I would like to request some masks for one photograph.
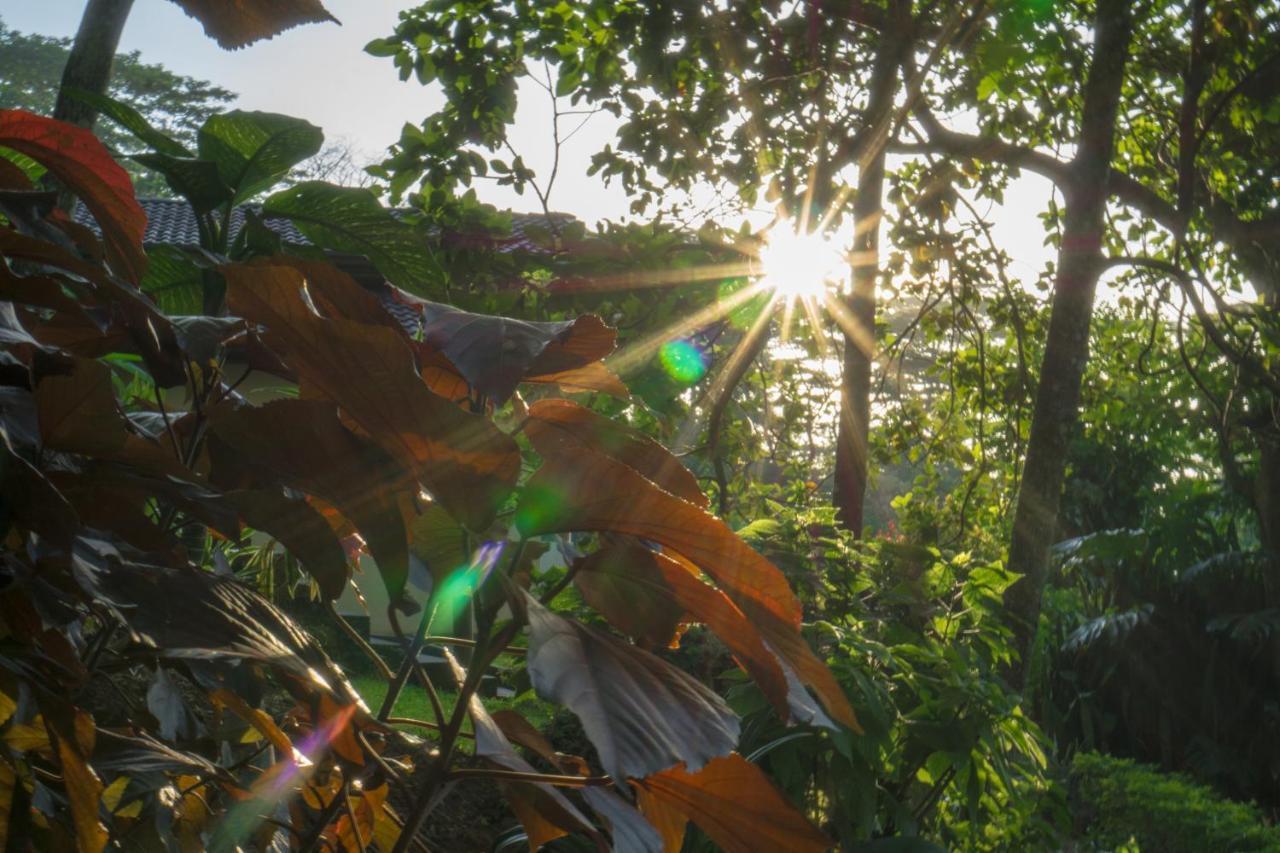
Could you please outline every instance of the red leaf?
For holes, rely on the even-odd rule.
[[[695,477],[662,445],[630,427],[607,418],[568,400],[549,399],[535,402],[529,408],[529,418],[523,430],[540,454],[573,453],[582,448],[599,452],[628,466],[668,492],[703,509],[709,504]]]
[[[146,256],[142,246],[147,217],[135,198],[131,181],[126,171],[114,161],[104,145],[88,130],[20,110],[0,110],[0,145],[14,149],[42,164],[83,201],[101,227],[107,247],[109,263],[120,275],[135,283],[141,280],[146,268]]]
[[[781,794],[759,768],[736,753],[711,761],[697,773],[689,773],[680,766],[637,780],[634,784],[664,807],[679,813],[699,826],[726,853],[755,853],[762,850],[784,850],[790,853],[820,853],[833,847],[831,841],[815,828],[806,817]]]

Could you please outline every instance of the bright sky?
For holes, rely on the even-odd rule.
[[[326,6],[343,24],[306,25],[236,52],[225,52],[203,34],[201,26],[168,0],[136,0],[122,38],[121,50],[139,50],[145,61],[163,64],[174,72],[215,82],[241,95],[237,106],[300,116],[322,127],[328,140],[347,140],[362,160],[377,161],[406,121],[417,123],[440,106],[442,97],[413,80],[401,83],[391,61],[365,55],[362,47],[371,39],[388,35],[394,28],[400,10],[415,5],[411,0],[325,0]],[[604,218],[619,220],[628,216],[628,201],[618,184],[605,188],[599,179],[586,176],[589,156],[613,138],[613,118],[599,113],[562,148],[560,175],[551,199],[552,206],[592,223]],[[1043,234],[1034,215],[1044,207],[1050,185],[1039,178],[1023,178],[1010,188],[1004,208],[995,215],[996,238],[1014,258],[1013,274],[1031,280],[1051,255],[1042,246]],[[83,0],[0,0],[0,16],[11,29],[57,36],[74,36],[84,5]],[[546,93],[530,82],[521,89],[521,106],[512,138],[527,163],[541,175],[549,170],[552,140]],[[537,199],[480,180],[476,190],[483,200],[506,210],[538,211]]]

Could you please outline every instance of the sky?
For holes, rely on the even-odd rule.
[[[401,83],[391,60],[366,55],[364,44],[393,32],[400,10],[416,5],[412,0],[325,0],[326,7],[342,22],[305,25],[237,51],[226,52],[204,35],[201,25],[168,0],[136,0],[121,40],[122,51],[139,50],[144,61],[161,64],[177,73],[214,82],[239,94],[239,108],[279,112],[304,118],[321,127],[330,141],[344,141],[363,162],[377,162],[405,122],[418,123],[444,103],[439,93],[413,79]],[[591,224],[601,219],[626,220],[629,202],[619,185],[605,187],[600,179],[585,175],[591,155],[612,140],[616,120],[608,114],[597,114],[561,148],[561,171],[550,204]],[[1026,177],[1015,182],[994,219],[996,238],[1013,257],[1012,274],[1032,280],[1050,258],[1036,215],[1046,204],[1050,187],[1042,178]],[[553,146],[546,92],[528,82],[520,89],[520,106],[512,138],[525,161],[541,175],[548,173]],[[74,36],[85,0],[0,0],[0,16],[11,29],[54,36]],[[514,211],[539,211],[537,199],[529,192],[519,197],[510,189],[479,180],[476,191],[483,201]]]

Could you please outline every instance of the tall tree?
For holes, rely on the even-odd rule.
[[[945,40],[956,35],[967,4],[948,14],[949,27],[914,19],[911,2],[895,0],[886,6],[860,2],[836,9],[819,4],[604,3],[579,6],[536,4],[515,16],[496,4],[478,10],[467,4],[427,4],[404,13],[395,33],[368,46],[371,53],[393,57],[403,80],[414,74],[424,84],[439,82],[447,104],[417,127],[408,126],[382,169],[396,195],[418,186],[430,202],[475,179],[492,177],[521,186],[529,174],[522,161],[489,160],[506,147],[516,111],[516,81],[530,77],[556,96],[610,112],[622,120],[616,141],[594,156],[591,171],[622,182],[637,212],[658,208],[674,194],[715,186],[721,199],[742,210],[766,200],[803,228],[835,226],[853,216],[858,236],[853,247],[853,290],[839,314],[845,333],[845,361],[834,492],[844,524],[856,533],[862,530],[875,317],[875,283],[881,272],[877,253],[884,170],[883,148],[897,122],[898,66],[918,29]],[[725,382],[710,409],[714,433],[734,383]]]
[[[151,124],[189,147],[194,147],[197,129],[208,116],[235,98],[235,94],[212,83],[174,73],[161,65],[143,62],[138,51],[116,54],[111,79],[105,93],[138,111]],[[58,82],[68,59],[71,40],[12,30],[0,23],[0,108],[23,109],[43,115],[51,115],[58,99]],[[121,163],[131,172],[138,195],[168,195],[168,186],[161,177],[130,160]],[[94,128],[96,135],[113,151],[129,151],[137,147],[131,135],[114,122],[100,122]]]

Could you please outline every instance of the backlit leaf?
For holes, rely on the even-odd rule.
[[[301,119],[272,113],[236,110],[211,116],[201,127],[198,134],[199,158],[215,163],[221,182],[233,190],[232,202],[240,202],[278,183],[296,164],[318,152],[323,143],[323,133],[319,128]]]
[[[761,850],[780,850],[817,853],[831,849],[832,843],[812,825],[805,815],[783,797],[759,768],[735,753],[711,761],[699,771],[691,773],[684,768],[673,768],[633,782],[650,796],[697,824],[726,853],[754,853]]]
[[[554,374],[583,367],[608,355],[614,348],[616,333],[595,315],[585,315],[572,321],[532,322],[499,316],[476,314],[427,300],[413,300],[424,316],[424,339],[443,353],[471,385],[496,404],[503,404],[527,376],[541,374]]]
[[[788,690],[785,676],[774,656],[765,646],[754,624],[719,590],[703,582],[678,561],[645,547],[635,540],[623,540],[597,551],[582,561],[574,578],[587,602],[598,610],[624,633],[646,637],[655,645],[665,645],[682,616],[705,624],[716,634],[753,678],[780,713],[786,715]]]
[[[301,183],[272,195],[263,202],[263,213],[268,216],[289,218],[310,241],[326,249],[366,256],[392,284],[416,293],[429,293],[431,282],[439,280],[441,270],[430,249],[428,234],[422,229],[396,218],[368,189],[341,187],[313,181]]]
[[[708,500],[691,472],[663,446],[638,431],[567,400],[549,399],[533,402],[524,431],[540,454],[573,453],[581,448],[595,451],[623,463],[672,494],[702,508],[708,506]]]
[[[338,22],[318,0],[172,0],[190,16],[201,22],[207,35],[212,38],[223,48],[229,50],[240,48],[263,39],[268,39],[297,25],[330,21]]]
[[[80,198],[100,226],[107,248],[108,259],[117,273],[135,283],[141,278],[146,267],[143,239],[146,227],[146,216],[136,199],[128,173],[114,161],[105,147],[91,132],[79,127],[19,110],[0,110],[0,146],[11,148],[39,162]]]
[[[293,366],[303,383],[337,403],[345,413],[395,458],[413,470],[424,485],[451,513],[474,531],[485,530],[512,489],[520,470],[520,456],[515,442],[485,418],[466,412],[430,391],[415,370],[412,352],[403,337],[390,329],[319,316],[303,299],[303,277],[295,270],[282,267],[250,267],[239,265],[224,268],[228,282],[228,299],[234,313],[267,325],[266,342]]]

